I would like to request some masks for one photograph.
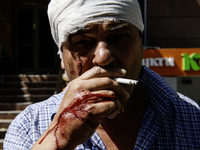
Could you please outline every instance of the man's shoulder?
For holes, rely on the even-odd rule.
[[[147,92],[149,97],[151,97],[151,100],[152,104],[155,104],[155,108],[159,108],[163,110],[166,111],[167,109],[167,108],[186,109],[190,108],[196,110],[198,113],[200,110],[199,105],[193,100],[180,93],[177,93],[161,76],[150,69],[145,67],[143,67],[143,72],[141,80],[146,88],[146,92]]]
[[[5,147],[10,146],[11,144],[15,147],[18,146],[29,145],[30,148],[34,142],[41,136],[41,134],[45,132],[52,119],[52,115],[56,112],[62,100],[64,93],[60,93],[55,95],[54,95],[49,98],[48,99],[41,102],[35,103],[28,106],[15,118],[9,126],[8,130],[5,137],[4,143]],[[11,140],[11,138],[16,140],[15,141]]]
[[[60,94],[56,94],[50,97],[46,100],[40,102],[34,103],[26,107],[15,119],[23,119],[21,118],[25,119],[25,118],[29,120],[30,118],[33,119],[40,118],[38,117],[44,116],[48,116],[54,114],[52,113],[56,113],[57,109],[58,109],[61,102],[64,94],[62,93],[58,93]]]
[[[53,107],[57,105],[60,105],[60,103],[63,97],[63,93],[59,93],[59,94],[52,95],[52,96],[45,100],[40,102],[34,103],[28,106],[27,108],[35,110],[35,109],[39,109],[45,107],[49,107],[53,106]]]
[[[193,106],[199,110],[199,114],[200,112],[200,107],[195,101],[188,97],[179,92],[177,92],[177,93],[183,102],[188,104],[189,105]]]

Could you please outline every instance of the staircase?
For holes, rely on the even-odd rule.
[[[57,89],[56,89],[58,81],[58,75],[14,75],[10,76],[6,75],[8,76],[0,76],[0,150],[4,149],[3,148],[3,140],[8,127],[12,120],[23,110],[30,104],[44,100],[48,98],[55,93]]]

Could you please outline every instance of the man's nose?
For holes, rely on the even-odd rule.
[[[99,42],[98,42],[96,47],[94,53],[93,63],[96,65],[101,66],[105,66],[110,64],[114,59],[114,57],[112,53],[111,49],[109,49],[108,44],[106,42],[102,41],[101,41]]]

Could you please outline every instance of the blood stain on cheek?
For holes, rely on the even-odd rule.
[[[83,74],[82,73],[82,60],[81,59],[79,51],[78,53],[78,57],[77,66],[79,71],[79,75]]]
[[[68,66],[69,69],[73,69],[72,65],[69,61],[68,64],[67,62]],[[70,74],[73,75],[77,74],[76,73],[74,70],[70,70]]]
[[[76,70],[74,70],[75,68],[71,67],[73,65],[69,64],[68,64],[70,68],[71,69],[72,69],[71,71],[70,69],[70,74],[73,75],[79,74],[78,75],[80,76],[82,73],[82,62],[81,57],[78,51],[75,55],[76,55],[76,65]]]
[[[77,73],[73,70],[71,70],[70,73],[71,75],[75,75]]]
[[[86,117],[88,113],[85,109],[89,101],[92,101],[98,99],[102,99],[104,102],[109,101],[116,101],[117,97],[115,96],[110,96],[102,94],[94,94],[88,93],[90,94],[85,95],[80,98],[77,98],[73,104],[65,108],[60,115],[57,122],[45,135],[40,141],[39,144],[41,144],[48,135],[50,132],[54,132],[54,136],[56,140],[56,142],[57,150],[59,150],[59,143],[57,135],[57,131],[58,131],[62,134],[61,135],[65,136],[66,133],[67,135],[65,128],[67,128],[67,126],[70,126],[70,122],[68,121],[72,121],[77,119],[83,122],[87,122],[87,118],[84,118],[84,117],[86,113]],[[95,128],[95,125],[92,125],[94,126],[90,126],[93,128],[90,133],[89,136],[91,136],[92,132]]]

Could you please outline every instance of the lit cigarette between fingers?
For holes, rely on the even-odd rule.
[[[136,85],[138,82],[137,80],[128,79],[124,78],[114,78],[112,79],[119,83],[132,85]]]

